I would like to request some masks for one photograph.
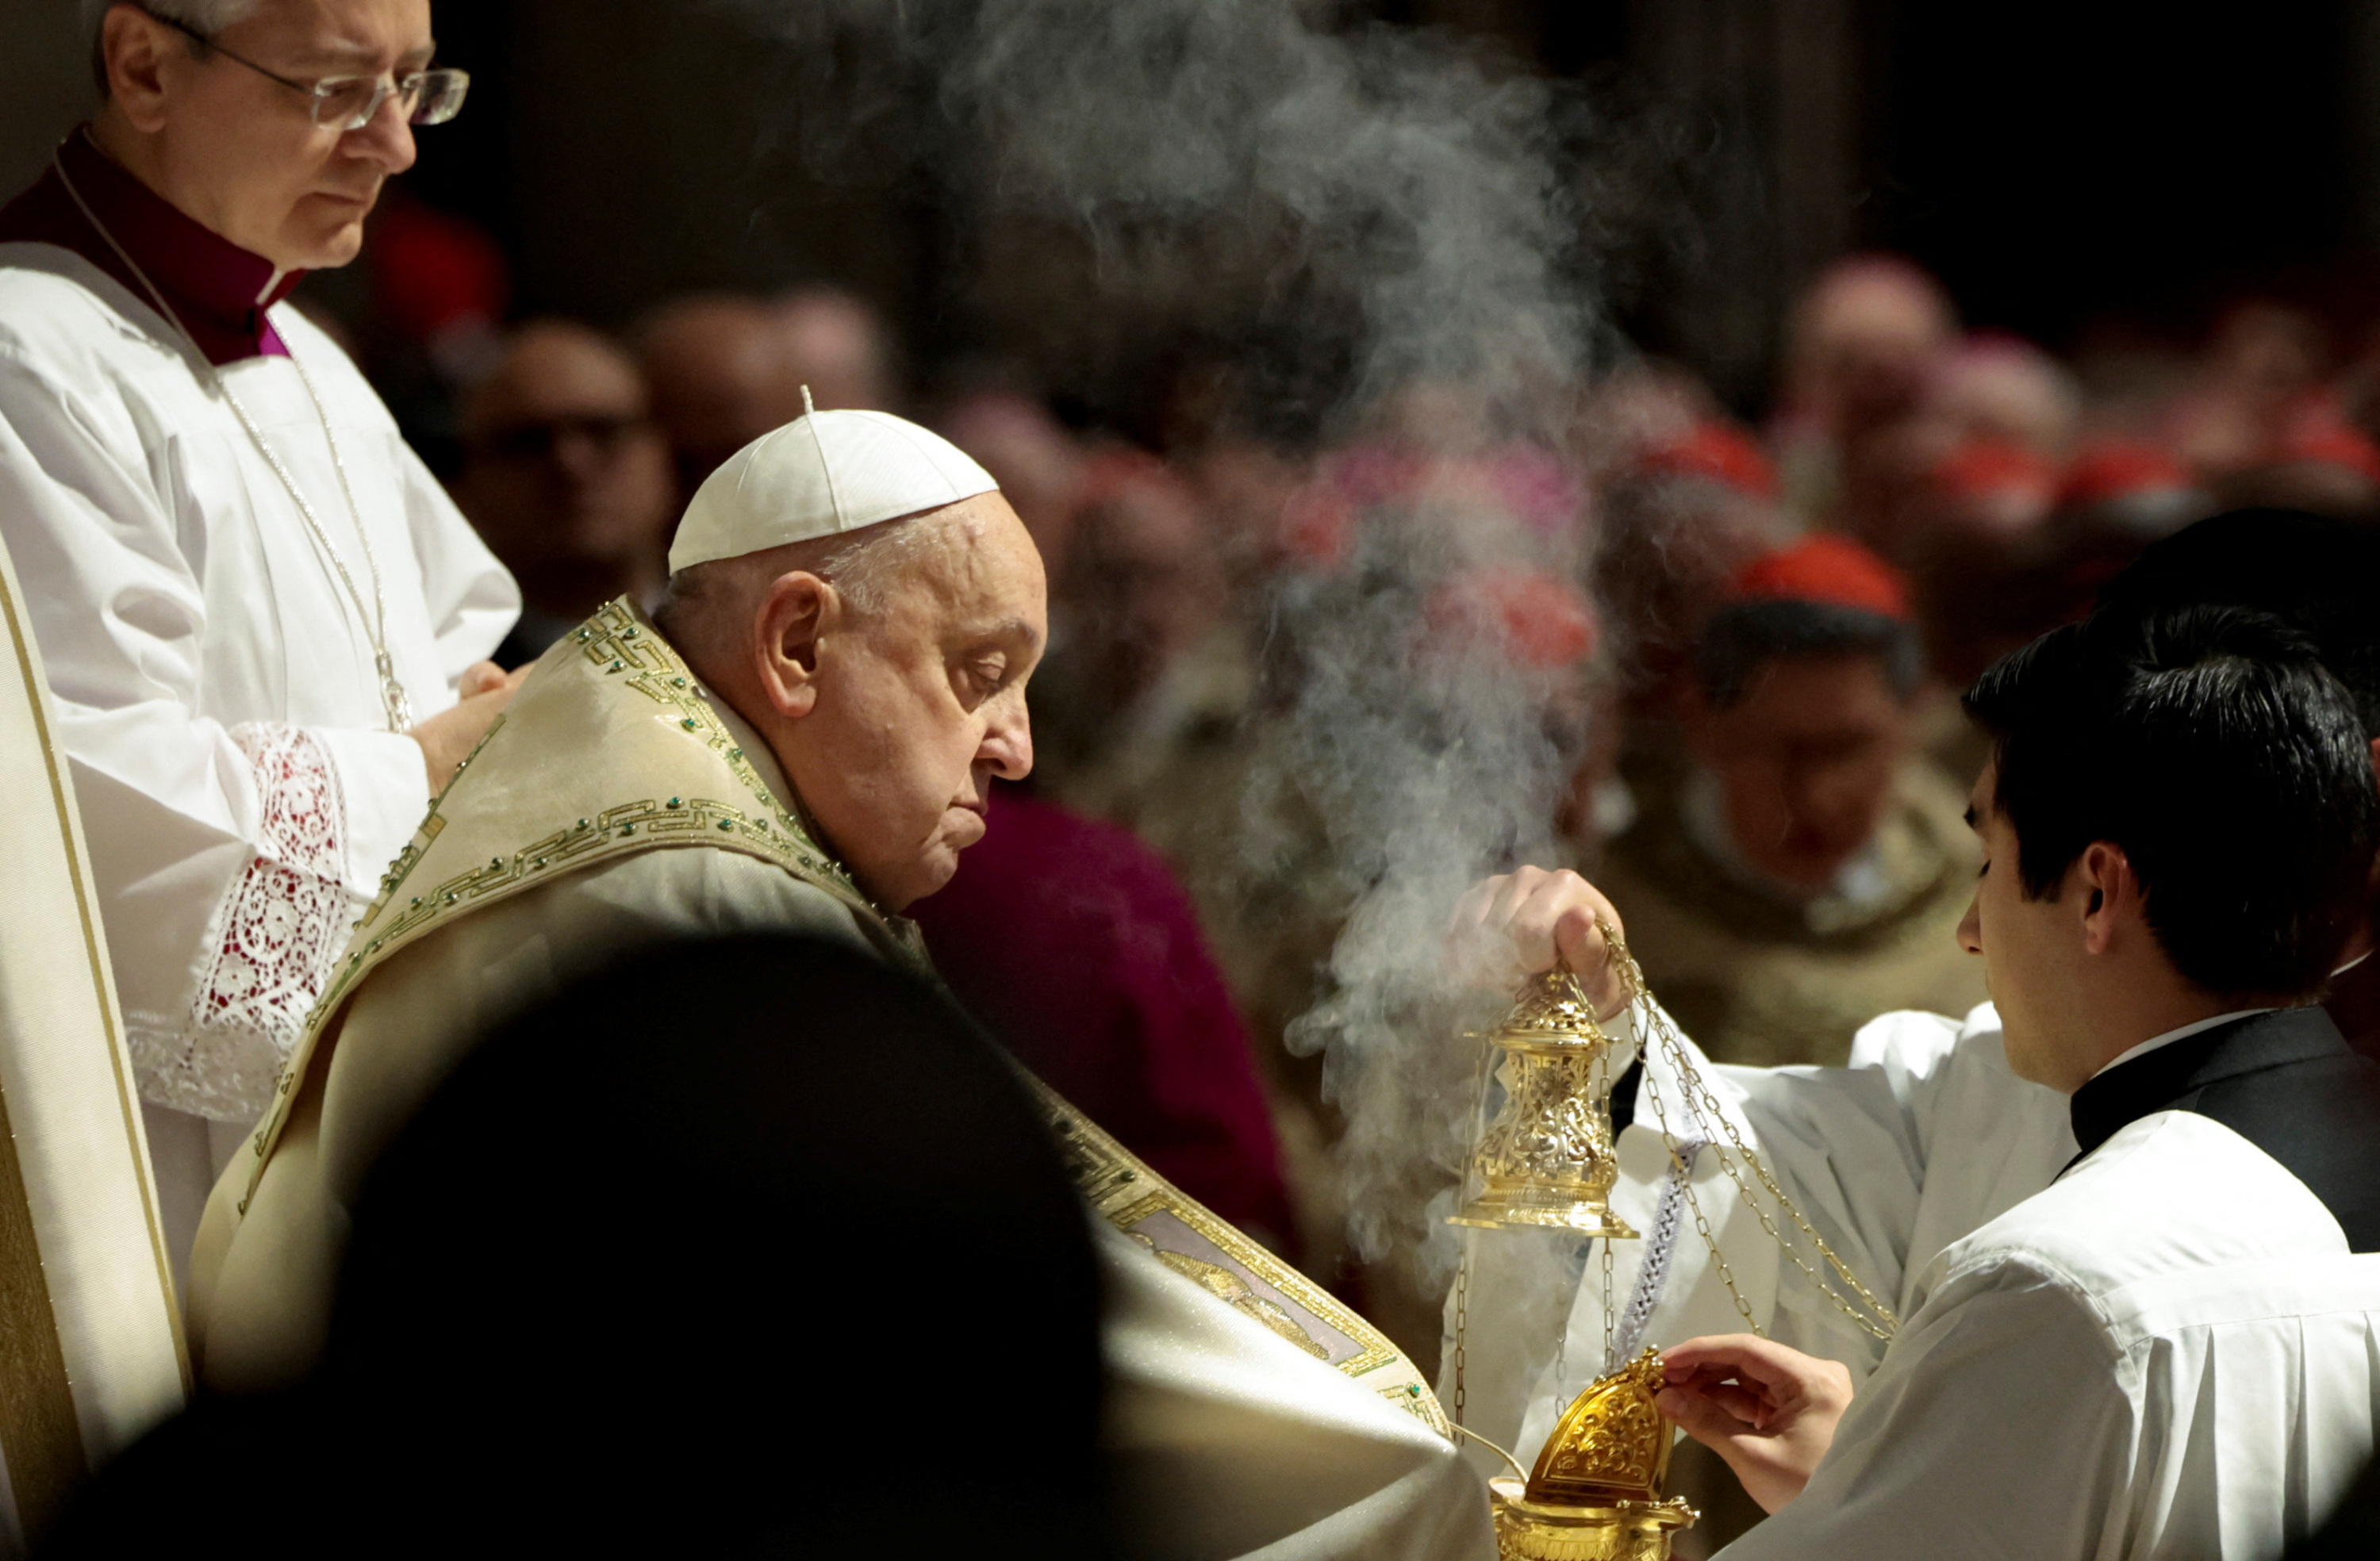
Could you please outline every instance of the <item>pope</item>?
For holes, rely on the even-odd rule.
[[[223,1389],[269,1386],[302,1373],[320,1349],[348,1210],[375,1156],[489,1026],[628,951],[693,936],[767,929],[808,933],[922,972],[924,948],[902,911],[947,882],[962,851],[981,838],[990,781],[1026,774],[1033,754],[1025,692],[1047,637],[1043,569],[1030,538],[987,474],[937,435],[880,412],[815,411],[747,445],[701,484],[676,532],[667,599],[651,619],[623,598],[550,648],[385,877],[247,1151],[214,1189],[194,1257],[193,1337],[204,1381]],[[1468,1557],[1491,1554],[1484,1494],[1414,1367],[1368,1325],[1142,1165],[1046,1090],[1039,1096],[1099,1225],[1109,1301],[1104,1342],[1126,1525],[1170,1555]],[[1031,1276],[953,1276],[952,1360],[1000,1361],[1002,1341],[966,1333],[965,1284],[1026,1282]],[[885,1056],[881,1097],[849,1104],[881,1117],[887,1152],[897,1152],[903,1115],[900,1058]],[[868,1046],[868,1035],[805,1034],[799,991],[786,992],[786,1045]],[[868,1279],[817,1252],[814,1283],[843,1287],[864,1312]],[[637,1080],[621,1079],[621,1146],[633,1153]],[[654,1035],[651,1065],[666,1068],[671,1038]],[[753,1239],[799,1244],[800,1231],[768,1231]]]
[[[22,578],[82,817],[175,1264],[182,1262],[212,1178],[259,1112],[379,874],[509,694],[488,656],[518,611],[515,586],[399,436],[390,415],[338,346],[284,300],[308,271],[347,263],[384,180],[414,162],[413,127],[452,117],[468,87],[462,71],[436,67],[427,0],[153,0],[106,7],[95,49],[106,101],[35,185],[0,211],[0,534]]]

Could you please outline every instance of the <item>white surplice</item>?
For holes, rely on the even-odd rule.
[[[1996,1011],[1985,1003],[1961,1022],[1925,1012],[1887,1013],[1861,1029],[1847,1068],[1716,1066],[1684,1035],[1680,1047],[1710,1093],[1694,1101],[1666,1055],[1655,1047],[1618,1144],[1621,1176],[1611,1204],[1643,1238],[1615,1243],[1613,1292],[1621,1352],[1747,1328],[1745,1313],[1777,1341],[1845,1363],[1858,1380],[1876,1369],[1884,1346],[1853,1324],[1786,1260],[1765,1232],[1718,1154],[1693,1144],[1729,1143],[1712,1103],[1839,1255],[1882,1301],[1906,1315],[1925,1266],[1941,1250],[2047,1186],[2076,1152],[2067,1097],[2010,1071]],[[1600,1371],[1606,1329],[1600,1282],[1582,1285],[1568,1304],[1566,1373],[1557,1384],[1544,1297],[1526,1293],[1543,1283],[1543,1267],[1498,1232],[1474,1239],[1476,1273],[1470,1296],[1468,1423],[1531,1459],[1567,1401]],[[1691,1160],[1691,1203],[1672,1168],[1659,1126],[1665,1119]],[[1731,1290],[1694,1227],[1697,1205],[1727,1256]],[[1621,1025],[1621,1068],[1635,1047],[1633,1026]],[[1763,1206],[1781,1230],[1791,1226],[1764,1197]],[[1797,1243],[1803,1260],[1824,1270],[1805,1240]]]
[[[1938,1253],[1916,1281],[1921,1299],[1840,1425],[1833,1445],[1803,1494],[1721,1554],[1745,1561],[1769,1557],[2090,1557],[2096,1561],[2275,1558],[2327,1516],[2371,1457],[2380,1383],[2380,1254],[2351,1255],[2337,1221],[2302,1182],[2229,1127],[2186,1110],[2158,1111],[2126,1127],[2051,1187]]]
[[[82,813],[129,1044],[146,1103],[167,1223],[181,1258],[211,1180],[208,1121],[218,1162],[261,1109],[336,952],[392,857],[420,821],[431,793],[419,744],[388,730],[370,636],[322,546],[213,385],[213,374],[155,309],[79,257],[47,244],[0,245],[0,528],[24,582]],[[338,346],[285,304],[270,319],[320,390],[382,579],[387,645],[418,720],[451,706],[461,672],[493,649],[518,609],[515,586],[402,439],[386,409]],[[370,574],[315,409],[289,358],[256,356],[221,370],[304,492],[369,604]]]

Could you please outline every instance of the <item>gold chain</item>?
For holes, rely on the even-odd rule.
[[[1556,1330],[1556,1343],[1553,1377],[1556,1398],[1560,1403],[1567,1404],[1567,1342],[1569,1331],[1568,1318],[1564,1315]]]
[[[1679,1077],[1688,1106],[1717,1120],[1734,1152],[1752,1170],[1758,1182],[1820,1253],[1826,1265],[1859,1298],[1857,1307],[1810,1265],[1781,1233],[1723,1144],[1712,1144],[1722,1168],[1764,1230],[1811,1283],[1862,1330],[1881,1340],[1890,1340],[1898,1327],[1898,1317],[1866,1287],[1816,1231],[1771,1175],[1759,1156],[1747,1145],[1704,1078],[1686,1056],[1682,1041],[1652,998],[1640,968],[1615,927],[1602,917],[1597,920],[1630,1006],[1637,1013],[1641,1032],[1650,1032]],[[1755,1334],[1765,1336],[1730,1273],[1694,1192],[1648,1066],[1644,1074],[1670,1157],[1677,1168],[1699,1232],[1735,1304]]]
[[[1467,1302],[1472,1264],[1472,1238],[1470,1232],[1465,1232],[1455,1281],[1454,1378],[1451,1420],[1460,1428],[1464,1418],[1466,1403],[1466,1360]]]
[[[1643,1076],[1665,1144],[1666,1151],[1685,1196],[1698,1233],[1711,1257],[1717,1273],[1750,1331],[1762,1338],[1767,1336],[1737,1285],[1693,1187],[1691,1168],[1684,1160],[1680,1142],[1670,1129],[1654,1071],[1647,1068]]]
[[[1615,1318],[1614,1314],[1613,1251],[1613,1239],[1608,1236],[1602,1240],[1601,1265],[1601,1295],[1604,1336],[1603,1372],[1608,1374],[1620,1369],[1614,1351]]]

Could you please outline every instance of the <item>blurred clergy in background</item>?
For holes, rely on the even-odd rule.
[[[1701,634],[1679,712],[1688,765],[1681,784],[1643,788],[1647,810],[1615,843],[1598,880],[1627,911],[1632,946],[1663,1000],[1716,1061],[1764,1065],[1844,1062],[1856,1029],[1878,1012],[1908,1008],[1961,1015],[1985,997],[1979,963],[1961,953],[1952,935],[1969,900],[1977,857],[1959,785],[1919,753],[1914,741],[1923,657],[1901,576],[1864,547],[1839,537],[1817,537],[1754,560],[1734,574]]]
[[[540,319],[513,332],[493,371],[466,398],[460,430],[465,460],[452,489],[466,515],[517,581],[523,599],[522,616],[493,658],[508,670],[530,661],[606,600],[627,594],[648,608],[657,604],[665,572],[668,532],[677,511],[669,447],[651,418],[644,379],[628,353],[594,329],[571,321]]]
[[[323,1347],[332,1286],[359,1187],[382,1150],[490,1027],[548,998],[575,976],[676,938],[762,930],[802,933],[922,973],[925,949],[905,910],[950,881],[962,851],[984,837],[990,783],[1026,775],[1034,756],[1024,696],[1047,638],[1044,572],[1030,537],[983,469],[935,434],[883,413],[835,409],[808,414],[739,451],[703,482],[678,526],[666,599],[654,617],[624,596],[566,635],[530,668],[502,722],[439,801],[340,960],[334,985],[286,1072],[274,1111],[213,1192],[198,1243],[191,1312],[202,1380],[220,1389],[270,1387],[303,1373]],[[1153,1171],[1046,1088],[1037,1095],[1096,1219],[1108,1305],[1103,1340],[1123,1520],[1135,1549],[1174,1556],[1477,1558],[1493,1555],[1485,1497],[1414,1365],[1364,1321]],[[868,1275],[806,1246],[801,1230],[751,1230],[752,1241],[785,1246],[806,1284],[842,1289],[851,1299],[851,1348],[946,1350],[1032,1393],[1032,1365],[968,1328],[968,1286],[1031,1287],[1033,1272],[953,1272],[950,1337],[923,1342],[870,1330]],[[776,1011],[787,1047],[858,1047],[880,1058],[881,1094],[846,1104],[880,1119],[884,1153],[899,1154],[913,1070],[886,1035],[820,1023],[790,980]],[[700,1351],[636,1347],[589,1372],[715,1371]],[[641,1081],[617,1080],[621,1146],[633,1154]],[[662,1263],[683,1234],[665,1228],[623,1237]],[[885,1211],[931,1242],[933,1210]]]
[[[414,162],[412,126],[452,117],[468,85],[461,72],[435,68],[427,0],[157,0],[106,8],[95,51],[106,101],[33,186],[0,211],[0,532],[22,578],[80,804],[175,1258],[180,1265],[212,1176],[257,1118],[351,926],[435,792],[501,708],[509,688],[487,657],[518,608],[514,585],[400,438],[388,412],[340,349],[283,300],[310,269],[346,264],[384,180]]]

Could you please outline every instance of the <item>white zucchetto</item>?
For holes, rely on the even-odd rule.
[[[944,506],[999,488],[980,466],[943,438],[897,417],[873,410],[812,410],[739,450],[703,482],[684,513],[668,555],[672,574],[700,563],[847,532]]]

